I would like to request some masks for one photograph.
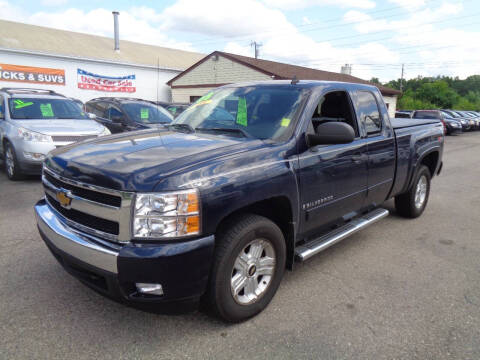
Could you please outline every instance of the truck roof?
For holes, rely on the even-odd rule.
[[[373,85],[345,82],[331,81],[309,80],[268,80],[264,81],[241,82],[232,84],[225,85],[222,87],[235,87],[258,86],[283,86],[287,87],[290,86],[300,88],[311,88],[325,86],[333,87],[338,86],[344,87],[352,89],[363,89],[373,91],[378,91],[377,87]]]

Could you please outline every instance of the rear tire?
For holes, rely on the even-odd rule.
[[[413,218],[419,217],[425,209],[428,202],[430,189],[431,177],[430,171],[427,166],[421,165],[416,174],[411,188],[408,192],[399,195],[395,197],[395,205],[397,213],[404,217]]]
[[[213,267],[209,283],[209,288],[206,295],[210,309],[223,319],[230,322],[241,322],[257,314],[265,309],[277,291],[285,270],[286,252],[285,240],[282,232],[276,224],[264,217],[252,214],[246,214],[236,218],[228,224],[217,236]]]
[[[12,145],[7,141],[4,146],[4,163],[7,176],[10,180],[15,181],[20,180],[24,177],[20,169],[15,152]]]

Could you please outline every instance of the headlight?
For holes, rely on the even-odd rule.
[[[36,132],[22,128],[18,128],[18,135],[26,141],[43,142],[52,142],[52,137],[48,135],[46,135]]]
[[[148,239],[146,238],[157,239],[164,238],[181,237],[200,234],[200,228],[199,195],[196,189],[186,191],[166,193],[137,194],[135,204],[133,223],[133,236],[137,238]]]

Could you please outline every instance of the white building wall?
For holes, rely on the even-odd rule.
[[[172,101],[174,102],[178,102],[189,103],[190,101],[190,96],[202,96],[204,95],[214,88],[210,87],[203,87],[201,88],[176,88],[172,89]]]
[[[85,102],[93,98],[106,96],[131,97],[139,98],[150,100],[171,101],[171,91],[166,82],[177,75],[180,71],[166,70],[160,70],[141,66],[110,63],[105,63],[82,59],[70,59],[40,55],[23,54],[0,51],[0,63],[6,64],[61,69],[65,69],[65,85],[51,85],[20,82],[12,82],[0,80],[0,88],[5,87],[20,87],[46,89],[53,90],[66,96],[77,98]],[[136,92],[132,93],[112,92],[79,89],[77,83],[77,68],[100,75],[113,76],[124,76],[134,74],[136,78],[135,82]]]
[[[250,81],[271,80],[270,76],[262,73],[249,67],[230,60],[219,55],[216,61],[211,57],[172,83],[172,86],[204,84],[223,84]]]
[[[383,97],[385,104],[388,104],[388,111],[390,118],[394,118],[395,116],[397,101],[397,96],[383,96]]]

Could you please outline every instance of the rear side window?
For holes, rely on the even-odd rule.
[[[357,108],[360,121],[363,125],[368,135],[372,135],[377,134],[381,131],[382,127],[382,123],[378,106],[377,102],[374,96],[371,92],[365,91],[357,91]]]
[[[413,118],[422,119],[440,119],[440,115],[438,112],[434,111],[415,111],[413,117]]]

